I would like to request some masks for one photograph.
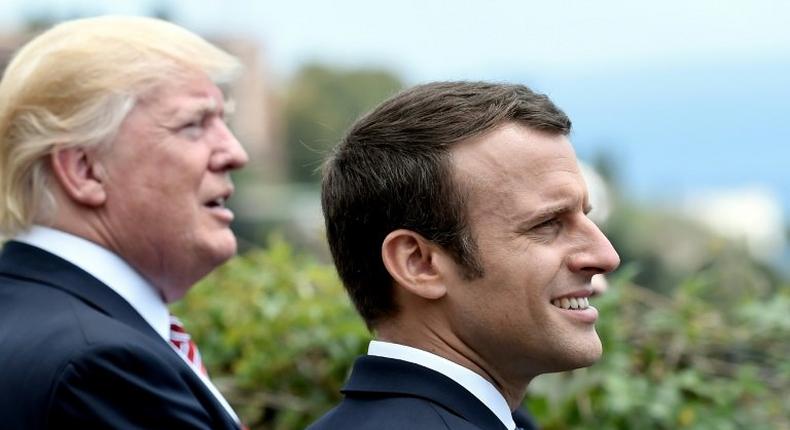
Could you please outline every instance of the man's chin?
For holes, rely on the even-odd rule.
[[[211,270],[216,267],[223,264],[236,255],[238,249],[237,240],[233,232],[229,228],[213,236],[215,237],[206,244],[212,256],[212,262],[213,266]]]
[[[551,372],[559,372],[588,367],[599,361],[602,356],[602,345],[598,336],[594,334],[588,339],[570,345],[555,358],[554,362],[555,366]]]
[[[585,348],[579,348],[579,350],[574,352],[574,368],[588,367],[594,364],[600,360],[602,356],[602,345],[599,338],[595,334],[595,339],[589,341]]]

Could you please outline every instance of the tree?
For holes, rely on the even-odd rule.
[[[326,152],[339,141],[346,128],[360,115],[403,87],[400,79],[391,72],[385,70],[367,69],[346,70],[315,64],[303,67],[291,82],[286,98],[285,114],[288,158],[291,179],[296,182],[317,182],[320,177],[316,173]]]

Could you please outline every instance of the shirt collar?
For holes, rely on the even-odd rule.
[[[420,349],[393,343],[374,340],[369,343],[368,355],[397,359],[417,364],[443,374],[458,383],[478,399],[497,416],[507,429],[515,429],[515,423],[512,417],[512,413],[504,397],[491,383],[480,375],[469,369],[437,355]]]
[[[160,336],[167,341],[169,337],[169,311],[159,292],[136,271],[117,255],[95,243],[69,233],[43,226],[35,225],[28,230],[16,236],[14,240],[38,247],[79,267],[109,287],[129,303]]]

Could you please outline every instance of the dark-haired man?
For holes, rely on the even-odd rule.
[[[593,275],[614,271],[620,260],[610,243],[587,215],[590,209],[586,187],[567,136],[572,123],[548,98],[523,86],[474,82],[445,82],[418,86],[393,97],[356,122],[323,167],[322,200],[329,244],[339,273],[360,314],[376,336],[366,356],[359,358],[343,391],[346,399],[310,429],[458,429],[513,430],[519,425],[511,414],[521,404],[529,382],[537,375],[588,366],[601,356],[601,344],[595,330],[597,310],[589,305]]]

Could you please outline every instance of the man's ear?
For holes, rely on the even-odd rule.
[[[105,179],[104,168],[96,158],[95,153],[88,149],[80,147],[70,147],[55,150],[50,157],[51,166],[55,177],[66,195],[79,204],[90,206],[100,206],[106,202]]]
[[[438,253],[442,252],[440,248],[417,233],[404,229],[399,229],[388,234],[382,244],[382,257],[385,267],[396,282],[412,294],[431,300],[443,297],[447,291],[444,279],[436,264]]]

